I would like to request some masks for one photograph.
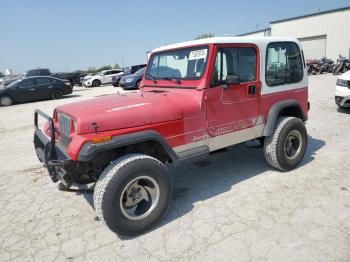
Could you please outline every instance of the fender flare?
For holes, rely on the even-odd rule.
[[[158,142],[174,162],[178,160],[178,157],[174,151],[171,147],[161,135],[162,134],[152,130],[147,131],[143,131],[124,135],[114,136],[110,141],[97,144],[90,142],[84,144],[78,155],[78,160],[83,162],[87,162],[92,160],[97,154],[108,150],[115,149],[143,142],[150,141],[154,141]]]
[[[276,103],[270,108],[267,118],[266,124],[263,132],[263,136],[268,136],[272,135],[275,125],[276,122],[280,112],[284,109],[290,107],[297,107],[300,111],[302,116],[302,120],[306,122],[307,118],[304,113],[301,107],[299,102],[296,100],[284,100]]]

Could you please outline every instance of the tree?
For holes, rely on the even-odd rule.
[[[215,36],[215,34],[213,33],[208,32],[210,33],[205,33],[198,35],[195,39],[195,40],[199,39],[210,38]]]

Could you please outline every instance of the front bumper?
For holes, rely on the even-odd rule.
[[[85,87],[91,87],[92,85],[93,84],[89,81],[85,81],[87,82],[83,82],[82,85]]]
[[[53,119],[41,111],[36,109],[34,119],[35,132],[34,133],[34,145],[37,156],[40,162],[42,162],[47,169],[53,182],[61,181],[66,187],[70,187],[73,182],[69,175],[69,170],[74,168],[74,163],[71,159],[67,154],[65,148],[60,144],[56,142],[55,135],[55,131]],[[43,131],[38,128],[38,117],[40,116],[48,120],[50,132],[50,137],[46,136]]]

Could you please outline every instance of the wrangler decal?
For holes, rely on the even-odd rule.
[[[263,124],[265,123],[265,118],[262,114],[261,116],[256,116],[251,118],[245,119],[235,122],[229,123],[222,125],[214,127],[210,127],[207,132],[212,136],[216,136],[244,129]]]

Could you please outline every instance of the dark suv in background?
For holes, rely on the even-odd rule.
[[[112,85],[115,87],[119,86],[120,79],[124,76],[128,75],[133,74],[140,69],[146,67],[146,64],[138,64],[140,65],[135,65],[127,67],[124,68],[123,74],[120,75],[112,78]]]

